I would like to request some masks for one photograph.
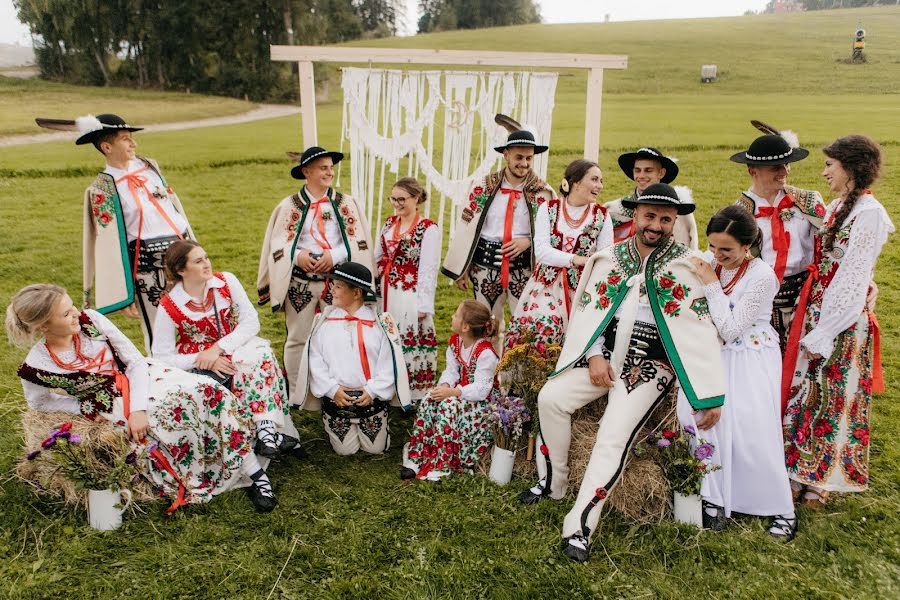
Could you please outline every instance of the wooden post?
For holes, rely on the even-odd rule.
[[[303,150],[317,144],[316,103],[313,65],[313,61],[298,61],[299,82],[302,124]]]
[[[590,68],[588,75],[586,99],[584,152],[584,159],[597,162],[599,158],[600,140],[601,112],[603,75],[603,68]]]

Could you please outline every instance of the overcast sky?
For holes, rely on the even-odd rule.
[[[747,10],[760,10],[767,4],[766,0],[537,0],[545,23],[599,22],[604,21],[608,13],[611,21],[728,16],[742,15]],[[0,0],[0,43],[10,43],[31,44],[27,28],[18,22],[12,0]],[[415,27],[416,0],[406,0],[408,6],[409,26],[411,30]]]

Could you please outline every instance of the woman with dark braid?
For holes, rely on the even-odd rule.
[[[868,487],[869,409],[872,392],[881,386],[880,360],[876,352],[877,321],[866,304],[866,294],[881,248],[895,228],[883,206],[877,201],[869,188],[877,180],[882,164],[882,153],[877,143],[863,135],[851,135],[838,139],[823,149],[826,159],[823,174],[833,193],[840,195],[830,205],[825,216],[825,226],[817,236],[814,262],[809,268],[811,273],[801,293],[786,350],[782,384],[786,462],[795,499],[803,495],[803,504],[819,508],[827,502],[829,492],[862,492]]]

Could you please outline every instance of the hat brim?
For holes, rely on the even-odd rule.
[[[510,148],[517,147],[530,147],[534,148],[534,155],[545,153],[549,148],[549,146],[536,144],[531,144],[515,143],[511,144],[494,147],[495,151],[502,154],[505,150]]]
[[[696,210],[696,205],[692,203],[677,203],[673,201],[664,201],[646,200],[642,201],[626,200],[622,200],[621,203],[623,207],[634,210],[639,205],[643,204],[648,205],[668,206],[675,207],[679,216],[684,216],[692,213]]]
[[[301,163],[293,167],[290,172],[291,176],[295,179],[301,180],[306,179],[301,170],[313,161],[309,163]],[[326,152],[328,153],[317,156],[315,160],[328,156],[332,157],[333,164],[338,164],[344,157],[343,153],[337,152]]]
[[[339,272],[332,272],[327,275],[331,280],[339,280],[355,288],[360,289],[368,296],[372,299],[376,298],[376,293],[372,287],[363,285],[358,281],[348,277]]]
[[[112,132],[121,131],[125,131],[134,132],[143,130],[145,128],[139,127],[105,127],[104,128],[86,133],[77,138],[75,142],[76,145],[82,145],[92,143],[99,137]]]
[[[739,152],[731,156],[730,159],[733,162],[750,166],[772,166],[786,164],[799,161],[808,157],[810,151],[801,147],[793,149],[790,155],[784,158],[776,159],[778,158],[766,159],[751,159],[746,156],[746,151]]]
[[[629,179],[634,180],[634,176],[633,171],[636,161],[640,159],[651,160],[659,162],[661,166],[667,172],[660,182],[667,184],[675,180],[679,172],[679,168],[675,162],[666,156],[656,156],[648,153],[636,152],[631,152],[618,156],[618,163],[620,168]]]

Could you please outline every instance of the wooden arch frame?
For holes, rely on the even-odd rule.
[[[298,62],[300,97],[304,147],[309,147],[317,144],[316,108],[313,66],[313,62],[411,64],[425,65],[500,66],[506,67],[575,68],[588,70],[585,123],[584,158],[595,161],[599,158],[603,73],[603,69],[627,69],[627,56],[617,55],[485,51],[475,51],[412,49],[399,49],[358,47],[297,46],[271,45],[271,61]]]

